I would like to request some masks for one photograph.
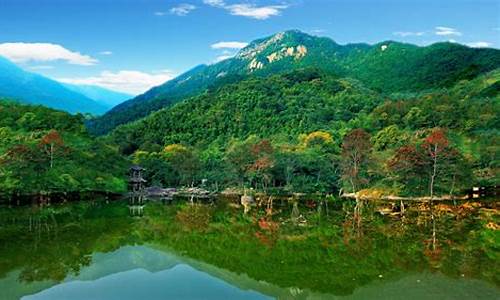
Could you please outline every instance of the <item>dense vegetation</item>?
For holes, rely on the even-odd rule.
[[[275,190],[290,192],[373,192],[377,194],[435,196],[460,194],[475,184],[495,186],[498,182],[500,87],[500,51],[493,49],[474,49],[450,43],[421,47],[388,41],[372,46],[363,44],[339,45],[329,39],[310,36],[295,30],[253,42],[235,57],[210,66],[199,66],[173,80],[119,106],[104,117],[90,122],[89,130],[103,132],[125,122],[130,122],[114,129],[108,136],[96,139],[88,135],[82,124],[83,118],[43,108],[2,102],[0,114],[0,185],[4,194],[82,191],[119,191],[124,189],[123,175],[128,159],[147,168],[146,176],[150,184],[164,186],[187,186],[205,184],[216,190],[228,187],[250,187],[268,192]]]
[[[0,104],[0,196],[7,196],[15,194],[41,194],[59,192],[75,192],[98,191],[121,192],[125,190],[124,173],[127,166],[126,161],[118,152],[116,148],[106,144],[88,135],[84,126],[82,115],[72,115],[40,106],[30,106],[2,100]]]
[[[495,49],[475,49],[452,43],[439,43],[425,47],[388,41],[373,45],[363,44],[339,45],[330,39],[311,36],[298,31],[289,31],[255,41],[241,51],[237,56],[212,65],[201,65],[172,80],[118,106],[101,117],[89,122],[89,127],[92,132],[100,134],[106,133],[119,125],[140,119],[159,109],[170,106],[188,97],[202,93],[211,88],[220,86],[229,81],[240,81],[250,76],[266,77],[301,68],[318,68],[327,73],[358,79],[369,88],[386,93],[413,91],[420,91],[433,88],[449,87],[461,80],[474,78],[479,75],[500,67],[500,51]],[[305,46],[307,53],[302,56],[283,56],[287,49],[293,48],[295,52],[298,46]],[[252,63],[262,63],[262,68],[249,68]],[[276,54],[282,55],[277,59],[270,61],[270,57],[277,57]]]
[[[205,177],[212,186],[251,186],[258,189],[276,188],[291,191],[312,191],[335,192],[342,188],[348,191],[357,191],[370,187],[384,193],[408,195],[431,195],[456,194],[475,184],[498,185],[498,136],[500,105],[498,94],[500,71],[494,71],[469,81],[462,81],[451,88],[418,93],[396,94],[386,98],[354,80],[340,79],[312,68],[264,78],[253,78],[224,86],[155,113],[144,119],[119,128],[110,135],[110,141],[120,145],[122,152],[131,155],[134,161],[146,167],[148,179],[154,184],[169,186],[199,184]]]

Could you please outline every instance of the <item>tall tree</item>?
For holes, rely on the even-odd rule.
[[[372,147],[370,140],[370,135],[362,129],[355,129],[350,132],[344,137],[342,145],[341,161],[342,169],[342,178],[350,184],[352,189],[352,193],[356,193],[360,188],[360,187],[368,181],[367,167]]]
[[[257,187],[257,182],[260,181],[263,188],[266,189],[271,182],[272,178],[271,170],[275,165],[275,160],[274,149],[270,141],[265,139],[251,146],[250,152],[253,161],[251,165],[248,167],[247,172],[250,178],[254,178]]]
[[[179,174],[181,184],[193,185],[195,181],[200,168],[200,161],[198,156],[192,149],[180,144],[173,144],[165,147],[164,152],[168,161],[171,165],[174,170]]]
[[[438,190],[441,193],[446,192],[453,196],[458,184],[464,184],[467,177],[470,179],[470,173],[468,169],[467,162],[458,150],[449,145],[449,141],[443,129],[437,128],[432,131],[423,141],[420,145],[406,145],[399,148],[391,159],[387,163],[388,168],[393,172],[397,181],[402,185],[404,190],[413,194],[417,191],[427,191],[432,200]]]
[[[53,169],[55,155],[61,151],[64,147],[64,142],[62,138],[57,130],[51,130],[44,136],[43,136],[39,143],[39,147],[49,156],[49,161],[50,169]]]
[[[444,162],[441,162],[445,160],[449,157],[451,152],[449,148],[449,142],[443,129],[439,128],[435,128],[431,133],[424,141],[423,145],[422,145],[431,161],[431,165],[429,187],[429,194],[432,200],[434,196],[434,189],[436,181],[440,166]]]
[[[396,182],[399,182],[402,186],[403,190],[414,193],[416,191],[425,190],[427,185],[427,180],[421,175],[426,173],[426,165],[428,165],[425,157],[418,147],[414,145],[406,145],[397,149],[394,155],[387,163],[388,168],[394,175]]]

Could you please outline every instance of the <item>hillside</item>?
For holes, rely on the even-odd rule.
[[[429,185],[430,162],[428,143],[438,140],[442,148],[440,178],[435,190],[444,193],[453,193],[477,183],[489,185],[498,183],[497,173],[498,139],[500,104],[499,89],[500,71],[496,70],[470,80],[463,80],[451,87],[416,93],[407,93],[387,97],[366,87],[357,80],[339,78],[316,69],[305,69],[267,77],[254,77],[222,86],[158,111],[143,119],[117,128],[107,138],[114,144],[118,144],[124,154],[131,154],[134,161],[148,167],[148,180],[163,185],[189,184],[207,177],[221,185],[231,186],[246,183],[258,189],[262,185],[304,191],[330,191],[342,188],[352,189],[344,176],[349,158],[345,152],[352,139],[366,150],[364,172],[356,172],[358,186],[372,186],[394,194],[427,194]]]
[[[250,76],[265,77],[302,68],[317,68],[325,72],[342,77],[350,77],[361,81],[366,87],[385,93],[415,91],[451,86],[460,80],[473,78],[480,74],[500,67],[500,51],[495,49],[475,49],[452,43],[440,43],[425,47],[389,41],[374,45],[362,44],[339,45],[329,38],[316,37],[297,31],[287,31],[251,43],[234,57],[212,65],[201,65],[172,80],[114,108],[103,116],[87,124],[93,133],[102,134],[107,132],[119,125],[137,120],[157,110],[175,103],[187,97],[201,93],[209,88],[215,88],[230,82],[236,82]]]
[[[97,115],[102,114],[107,110],[107,107],[79,93],[69,89],[62,84],[56,81],[43,76],[25,71],[6,59],[0,57],[0,97],[9,98],[23,103],[32,104],[40,104],[49,107],[66,111],[72,113],[89,113]]]
[[[94,191],[121,192],[127,188],[122,174],[127,166],[126,160],[118,153],[116,148],[88,135],[83,125],[83,117],[79,115],[74,116],[64,112],[51,109],[38,105],[25,105],[0,99],[0,198],[14,194],[40,194],[52,192],[71,192]]]
[[[126,148],[139,148],[145,143],[160,144],[185,143],[191,145],[205,146],[215,141],[221,141],[223,145],[232,138],[245,138],[254,133],[263,137],[282,135],[292,136],[317,130],[333,130],[354,118],[360,113],[368,113],[384,100],[378,94],[366,88],[356,80],[339,79],[314,69],[308,69],[272,76],[267,78],[255,77],[236,83],[226,85],[220,88],[186,100],[171,107],[158,111],[139,121],[120,127],[110,134],[122,142],[132,143]]]

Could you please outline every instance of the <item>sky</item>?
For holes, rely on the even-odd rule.
[[[6,57],[28,71],[35,72],[61,81],[82,84],[93,84],[132,94],[139,94],[176,76],[200,64],[210,64],[229,57],[253,40],[271,35],[284,30],[297,29],[310,34],[329,37],[341,44],[356,42],[376,43],[388,40],[407,42],[423,46],[441,41],[451,41],[475,47],[489,47],[500,48],[500,1],[495,0],[267,0],[14,0],[0,0],[0,55]]]

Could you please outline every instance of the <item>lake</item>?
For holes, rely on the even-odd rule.
[[[0,207],[0,299],[500,299],[500,233],[498,229],[499,216],[496,201],[468,203],[414,204],[408,203],[403,207],[398,203],[339,201],[306,201],[294,204],[276,202],[273,206],[260,209],[254,208],[245,216],[242,208],[223,200],[208,205],[149,202],[141,209],[129,206],[126,201],[97,200],[40,206]]]

